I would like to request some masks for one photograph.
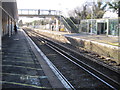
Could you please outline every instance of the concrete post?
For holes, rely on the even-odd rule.
[[[11,19],[9,16],[8,21],[8,34],[10,38],[11,36],[11,21],[10,23]]]
[[[11,19],[11,36],[13,33],[13,29],[12,18]]]
[[[96,33],[98,36],[98,24],[96,19]]]
[[[0,73],[3,73],[2,72],[2,64],[1,66],[2,62],[2,30],[3,32],[2,27],[2,10],[1,6],[2,8],[2,4],[1,0],[0,1]],[[0,90],[2,90],[2,84],[0,82]],[[2,75],[0,74],[0,81],[2,81]]]
[[[89,20],[87,20],[87,33],[89,33]]]
[[[1,39],[2,35],[2,30],[3,32],[2,27],[2,7],[1,9],[2,5],[2,2],[0,0],[0,51],[1,49],[2,43]]]
[[[56,31],[59,31],[59,28],[58,19],[56,19]]]
[[[7,30],[6,30],[9,37],[9,17],[8,15],[7,22]]]
[[[107,29],[106,33],[108,36],[109,32],[109,19],[107,19]]]

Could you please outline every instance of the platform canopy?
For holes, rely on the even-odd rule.
[[[17,2],[16,0],[2,0],[2,7],[13,19],[18,20],[18,15]],[[4,16],[4,15],[3,14],[3,16]]]

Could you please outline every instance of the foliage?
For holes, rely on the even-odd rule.
[[[76,24],[78,24],[79,23],[77,19],[73,17],[70,17],[71,20]]]
[[[89,3],[86,2],[82,7],[76,7],[73,11],[72,13],[72,10],[70,14],[72,17],[77,18],[75,17],[79,18],[78,17],[81,19],[87,19],[94,18],[95,19],[102,18],[105,12],[105,11],[107,4],[105,3],[99,2],[98,1],[96,5],[93,1],[92,6],[92,7],[91,9]],[[73,16],[73,12],[75,15]]]
[[[91,14],[88,14],[86,18],[89,19],[91,19]]]
[[[116,2],[107,2],[107,3],[109,6],[109,8],[114,10],[114,12],[117,12],[119,17],[120,17],[120,1]]]
[[[93,17],[95,19],[102,18],[104,14],[106,11],[105,11],[107,4],[103,4],[102,2],[97,2],[97,4],[94,4],[93,7],[93,14],[94,12]]]
[[[21,19],[18,23],[19,26],[23,26],[23,21]]]
[[[87,5],[83,5],[82,7],[78,7],[74,9],[74,12],[78,15],[76,16],[80,17],[80,19],[86,19],[87,15]]]
[[[45,25],[51,22],[48,21],[50,20],[44,19],[40,19],[42,20],[35,20],[31,22],[26,22],[26,24],[27,26],[32,25]]]
[[[115,10],[113,11],[118,11],[118,10],[120,7],[120,0],[117,4],[117,2],[107,2],[107,3],[109,6],[109,8]]]

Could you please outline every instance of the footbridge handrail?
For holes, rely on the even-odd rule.
[[[62,18],[63,22],[63,23],[68,30],[69,28],[70,32],[72,28],[70,26],[66,20],[64,16],[61,15],[60,17]]]
[[[76,28],[78,28],[71,18],[68,19],[73,23]]]

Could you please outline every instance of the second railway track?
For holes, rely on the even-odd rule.
[[[45,54],[55,65],[62,73],[75,88],[104,88],[119,89],[120,85],[120,81],[119,80],[120,74],[116,72],[112,71],[107,68],[102,66],[97,63],[96,63],[92,61],[88,59],[90,58],[85,57],[74,51],[69,49],[64,46],[54,42],[50,40],[36,32],[31,30],[25,30],[25,31],[32,39]]]

